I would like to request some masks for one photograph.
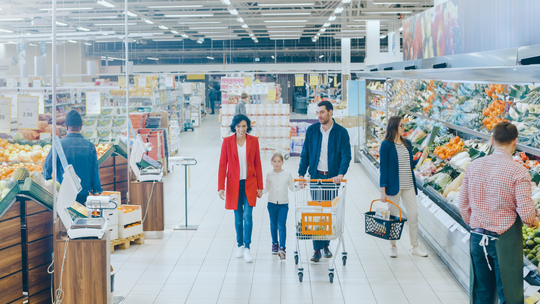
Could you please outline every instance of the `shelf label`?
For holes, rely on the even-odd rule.
[[[6,84],[7,88],[12,88],[16,87],[14,85],[14,78],[7,78],[7,82]]]
[[[295,74],[295,86],[299,87],[300,85],[300,87],[304,86],[304,74]]]
[[[23,87],[29,87],[29,83],[28,78],[21,78],[20,81],[20,86]]]
[[[173,88],[174,86],[174,77],[169,76],[167,77],[166,78],[166,87],[169,88]]]
[[[268,92],[268,99],[274,101],[276,100],[276,90],[274,89],[270,90]]]
[[[86,94],[86,114],[89,115],[97,115],[101,114],[101,99],[100,92],[96,91],[88,91],[84,94]]]
[[[38,129],[39,111],[39,97],[35,96],[28,96],[20,95],[18,97],[17,120],[17,129],[25,129],[34,130]]]
[[[310,86],[315,86],[319,85],[319,79],[318,74],[310,74]]]
[[[33,87],[41,87],[41,80],[39,79],[35,80],[33,82]]]
[[[5,94],[5,97],[7,97],[11,99],[11,111],[12,115],[16,115],[14,114],[17,113],[17,94]]]
[[[11,131],[11,98],[5,97],[0,97],[0,133],[10,133]]]
[[[452,232],[454,232],[460,225],[460,224],[456,222],[456,223],[448,229]]]
[[[126,77],[118,77],[118,81],[119,87],[124,88],[126,87]]]
[[[243,82],[245,87],[252,86],[252,78],[250,77],[244,77]]]
[[[437,212],[438,206],[435,204],[433,204],[429,210],[431,213],[435,213],[436,210]]]
[[[138,82],[138,86],[142,88],[145,88],[146,86],[146,78],[145,76],[141,76],[137,79],[139,79]]]
[[[44,114],[44,94],[40,93],[30,93],[30,95],[39,97],[39,114]]]
[[[467,243],[465,242],[469,241],[470,237],[470,233],[467,233],[462,239],[461,241],[464,243]]]

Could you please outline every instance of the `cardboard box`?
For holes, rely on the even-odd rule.
[[[155,112],[149,113],[149,117],[161,117],[161,128],[168,128],[169,124],[168,112],[164,111],[157,111],[159,112]]]
[[[346,117],[342,118],[342,126],[346,128],[351,128],[358,127],[358,117],[354,116],[349,116],[351,117]]]
[[[340,125],[343,125],[343,121],[342,118],[334,118],[335,122],[336,123]]]

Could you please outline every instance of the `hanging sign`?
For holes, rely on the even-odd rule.
[[[18,96],[17,119],[17,129],[25,129],[34,130],[38,129],[39,114],[39,97],[35,96],[25,96],[22,95]]]
[[[167,77],[166,78],[166,87],[169,88],[173,88],[174,86],[174,77],[169,77],[171,76]]]
[[[29,87],[29,83],[28,78],[21,78],[20,81],[20,86],[23,87]]]
[[[276,90],[274,89],[270,89],[272,90],[268,90],[268,99],[274,101],[276,100]]]
[[[295,77],[295,86],[300,87],[304,86],[304,74],[296,74]]]
[[[30,93],[30,95],[39,97],[39,114],[44,114],[44,94],[40,93]]]
[[[318,74],[310,74],[310,86],[315,86],[319,85],[319,79]]]
[[[244,77],[243,82],[245,87],[252,86],[252,78],[250,77]]]
[[[4,97],[0,97],[0,133],[10,133],[11,131],[11,98]]]
[[[146,87],[146,78],[147,77],[141,76],[137,79],[139,79],[138,84],[138,86],[143,88]]]
[[[14,78],[7,78],[7,82],[6,84],[7,88],[13,88],[15,87],[14,82]]]
[[[97,115],[101,114],[101,99],[100,92],[96,91],[87,91],[86,94],[86,114],[89,115]]]
[[[126,87],[126,78],[124,77],[118,77],[118,81],[119,87],[124,88]]]

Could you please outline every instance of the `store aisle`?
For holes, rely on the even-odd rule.
[[[336,277],[331,285],[328,279],[328,260],[324,259],[319,264],[306,263],[313,253],[310,242],[304,241],[300,243],[304,269],[304,282],[299,284],[293,256],[295,245],[293,203],[288,217],[287,260],[281,262],[277,256],[271,255],[271,241],[265,197],[259,201],[253,212],[254,225],[252,247],[254,261],[251,265],[233,257],[236,249],[233,211],[224,210],[224,202],[217,196],[217,180],[218,162],[221,146],[219,125],[216,115],[207,118],[195,132],[182,133],[180,155],[195,156],[199,164],[191,169],[191,187],[188,192],[189,224],[200,224],[198,231],[173,231],[174,226],[184,221],[184,167],[176,167],[173,173],[165,178],[166,230],[164,240],[147,240],[144,245],[134,245],[128,250],[116,250],[112,257],[112,265],[117,272],[115,279],[115,296],[125,296],[125,304],[153,303],[220,304],[330,303],[334,304],[345,303],[409,303],[420,304],[453,303],[468,303],[468,297],[438,256],[424,243],[420,244],[429,254],[429,258],[420,258],[409,253],[408,232],[404,231],[402,239],[398,244],[399,257],[393,260],[388,257],[389,243],[364,234],[364,215],[372,199],[379,197],[380,193],[359,165],[352,163],[346,178],[349,184],[346,204],[346,225],[345,238],[348,254],[347,266],[336,265]],[[296,176],[299,158],[292,158],[285,162],[284,168]],[[264,172],[271,170],[270,159],[263,159]]]

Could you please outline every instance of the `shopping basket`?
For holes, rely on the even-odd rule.
[[[386,220],[375,216],[376,212],[372,211],[372,207],[374,202],[381,200],[379,199],[371,201],[370,211],[365,213],[365,233],[380,238],[388,240],[400,240],[404,225],[407,219],[401,217],[401,208],[396,204],[388,200],[386,201],[392,204],[398,208],[400,213],[399,218],[390,214],[390,220]]]

